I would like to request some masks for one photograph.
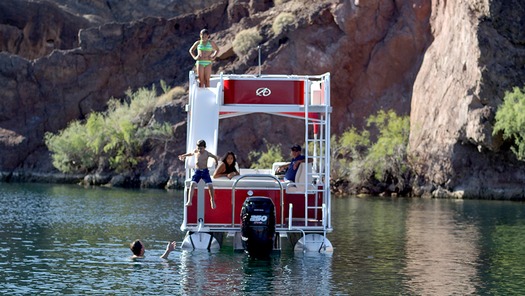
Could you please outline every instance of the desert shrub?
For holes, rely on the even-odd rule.
[[[294,27],[296,18],[293,14],[287,12],[283,12],[276,17],[272,25],[272,29],[274,33],[274,34],[278,35],[282,33],[284,31]]]
[[[386,112],[381,110],[375,115],[370,116],[367,120],[367,129],[376,128],[378,136],[375,142],[370,139],[370,130],[364,130],[359,132],[356,128],[352,127],[346,131],[338,138],[333,136],[331,140],[332,154],[332,161],[331,166],[334,177],[347,179],[356,186],[365,186],[372,183],[381,183],[386,187],[392,184],[401,191],[407,188],[410,170],[407,164],[407,149],[410,125],[408,116],[399,116],[392,110]]]
[[[273,145],[266,142],[266,152],[251,151],[248,156],[249,159],[252,164],[251,164],[250,168],[255,169],[265,169],[272,168],[273,163],[283,161],[283,157],[281,151],[281,145]]]
[[[233,50],[238,56],[245,55],[251,50],[252,50],[261,42],[262,38],[257,29],[258,28],[252,28],[246,30],[240,31],[236,36],[233,42]]]
[[[360,133],[357,131],[355,127],[352,127],[347,130],[338,138],[336,136],[332,136],[331,141],[331,167],[334,177],[347,179],[354,183],[362,183],[370,174],[371,169],[367,168],[364,161],[366,157],[366,154],[370,146],[369,132],[365,130]]]
[[[45,142],[48,148],[52,153],[52,160],[53,166],[63,173],[76,173],[80,172],[84,173],[89,171],[96,167],[96,155],[92,150],[86,149],[90,143],[90,139],[87,135],[85,128],[79,121],[74,121],[69,124],[67,128],[59,132],[58,134],[46,133],[44,137]]]
[[[164,91],[164,94],[159,97],[156,104],[158,106],[168,103],[175,100],[179,99],[186,94],[186,90],[182,87],[178,86],[171,89]]]
[[[160,83],[161,88],[164,94],[168,93],[170,89],[170,86],[163,80],[161,80]]]
[[[522,89],[515,87],[512,92],[506,92],[503,103],[499,106],[495,116],[495,122],[493,134],[502,133],[503,139],[512,141],[511,151],[516,155],[519,160],[525,160],[525,87]]]
[[[277,6],[278,6],[285,3],[289,1],[290,0],[274,0],[274,5]]]
[[[381,110],[377,114],[370,117],[367,121],[367,127],[374,125],[379,131],[379,135],[377,140],[371,147],[367,156],[367,162],[371,164],[374,169],[376,178],[380,180],[384,178],[387,172],[399,176],[406,172],[406,150],[408,143],[410,127],[409,116],[400,117],[392,110],[385,112]]]
[[[66,173],[85,173],[96,169],[107,160],[110,168],[120,172],[125,172],[133,170],[140,160],[144,143],[150,139],[161,139],[168,141],[172,136],[171,127],[168,123],[160,124],[150,120],[157,100],[155,87],[151,89],[142,88],[134,92],[128,91],[126,100],[119,100],[112,98],[108,103],[108,110],[104,112],[94,112],[84,121],[74,121],[65,129],[56,134],[46,133],[44,140],[52,154],[53,164],[59,171]]]

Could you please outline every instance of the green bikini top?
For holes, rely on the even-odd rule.
[[[210,41],[208,41],[204,46],[202,43],[202,41],[201,41],[198,46],[197,49],[200,51],[212,51],[214,50],[212,46]]]

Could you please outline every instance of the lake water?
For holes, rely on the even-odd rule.
[[[335,230],[328,236],[334,247],[333,255],[295,253],[283,242],[283,251],[267,260],[255,260],[226,246],[216,252],[175,250],[166,261],[159,258],[169,240],[181,242],[184,234],[180,230],[182,215],[182,191],[130,190],[99,188],[84,188],[71,185],[0,184],[0,290],[3,295],[44,294],[96,294],[127,295],[135,293],[157,295],[433,295],[525,295],[525,204],[517,202],[458,200],[439,200],[371,197],[365,198],[347,197],[333,198],[332,223]],[[130,259],[129,243],[139,237],[146,245],[146,259],[135,261]]]

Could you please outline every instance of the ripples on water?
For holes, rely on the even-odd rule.
[[[168,192],[161,190],[129,190],[43,185],[16,185],[0,183],[0,271],[0,290],[4,294],[97,294],[210,295],[270,295],[521,295],[525,294],[525,213],[523,203],[484,201],[360,198],[350,197],[333,199],[332,221],[335,231],[328,236],[335,248],[333,256],[293,252],[284,240],[283,251],[267,260],[254,260],[242,253],[233,252],[230,241],[218,252],[175,250],[167,261],[159,258],[169,240],[181,241],[183,236],[180,230],[182,199],[181,192]],[[137,238],[143,239],[147,248],[145,260],[130,260],[129,243]]]

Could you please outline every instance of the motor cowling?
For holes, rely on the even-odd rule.
[[[269,255],[273,249],[273,240],[276,232],[275,217],[275,207],[272,199],[265,197],[248,197],[243,204],[241,212],[242,230],[241,228],[242,241],[244,249],[253,257],[265,257]]]

